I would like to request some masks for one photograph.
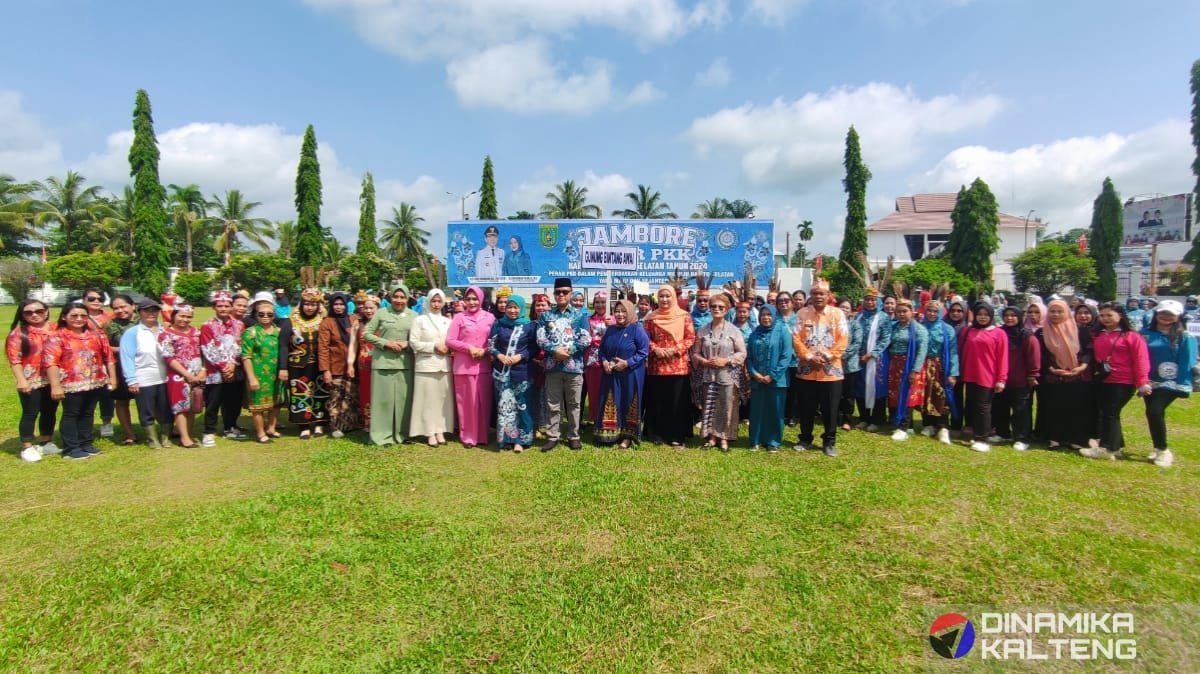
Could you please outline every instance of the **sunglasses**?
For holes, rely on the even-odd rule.
[[[571,292],[571,290],[555,290],[554,293],[556,296],[563,295],[569,295]]]
[[[271,318],[275,317],[275,313],[270,313],[258,312],[255,316],[262,318]]]
[[[101,297],[94,296],[90,296],[85,298],[85,301],[91,302],[95,302],[102,301]]]
[[[47,313],[47,310],[43,308],[44,309],[24,309],[21,314],[30,316],[33,315],[38,315]]]
[[[71,313],[73,314],[68,314],[67,319],[70,320],[87,320],[88,316],[85,314],[79,314]]]

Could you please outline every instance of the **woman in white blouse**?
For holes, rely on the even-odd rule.
[[[437,446],[446,442],[444,434],[453,430],[455,423],[455,400],[453,391],[451,370],[452,362],[446,339],[451,320],[442,314],[446,295],[439,289],[431,289],[425,298],[423,313],[414,321],[409,342],[415,354],[414,365],[415,370],[412,414],[409,436],[426,436],[430,446]]]

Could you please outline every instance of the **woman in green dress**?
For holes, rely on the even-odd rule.
[[[249,403],[248,407],[252,414],[258,442],[267,443],[273,437],[281,437],[280,433],[276,430],[279,412],[278,406],[283,378],[278,367],[279,338],[280,330],[275,323],[274,303],[270,301],[255,302],[251,310],[256,323],[242,333],[242,360],[246,374]]]
[[[408,291],[403,285],[397,284],[391,289],[389,310],[380,309],[364,328],[364,339],[375,347],[372,351],[370,420],[369,433],[372,444],[383,445],[405,442],[409,428],[411,409],[410,393],[413,387],[414,371],[413,351],[409,344],[410,334],[415,318],[415,312],[408,308]]]

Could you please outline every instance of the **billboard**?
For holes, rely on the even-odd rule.
[[[1126,202],[1124,209],[1124,225],[1122,246],[1147,246],[1157,243],[1170,243],[1189,242],[1191,238],[1191,194],[1178,194],[1174,195]]]
[[[686,277],[711,273],[716,285],[742,279],[749,268],[760,287],[766,287],[774,269],[773,246],[773,220],[677,220],[555,220],[453,221],[448,223],[447,238],[448,283],[452,286],[475,286],[550,287],[556,277],[570,277],[576,286],[604,287],[607,273],[611,270],[614,285],[645,281],[655,288],[677,272]]]

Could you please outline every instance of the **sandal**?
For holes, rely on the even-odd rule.
[[[127,437],[122,441],[122,445],[131,446],[135,444],[136,442],[135,438]]]
[[[728,440],[721,440],[719,449],[724,452],[728,452],[729,450]]]
[[[194,442],[185,444],[181,442],[178,446],[185,449],[194,449],[199,447],[200,445]]]
[[[323,428],[319,426],[316,426],[312,434],[317,437],[321,437],[325,435],[325,432]]]
[[[631,443],[628,439],[624,439],[619,443],[618,447],[621,449],[628,449],[631,447]]]
[[[273,438],[279,438],[283,437],[282,433],[276,430],[267,431],[267,435]]]
[[[258,436],[257,442],[261,444],[267,444],[271,442],[271,437],[266,434]]]
[[[302,440],[307,440],[311,438],[311,432],[307,429],[300,432],[299,437]]]

